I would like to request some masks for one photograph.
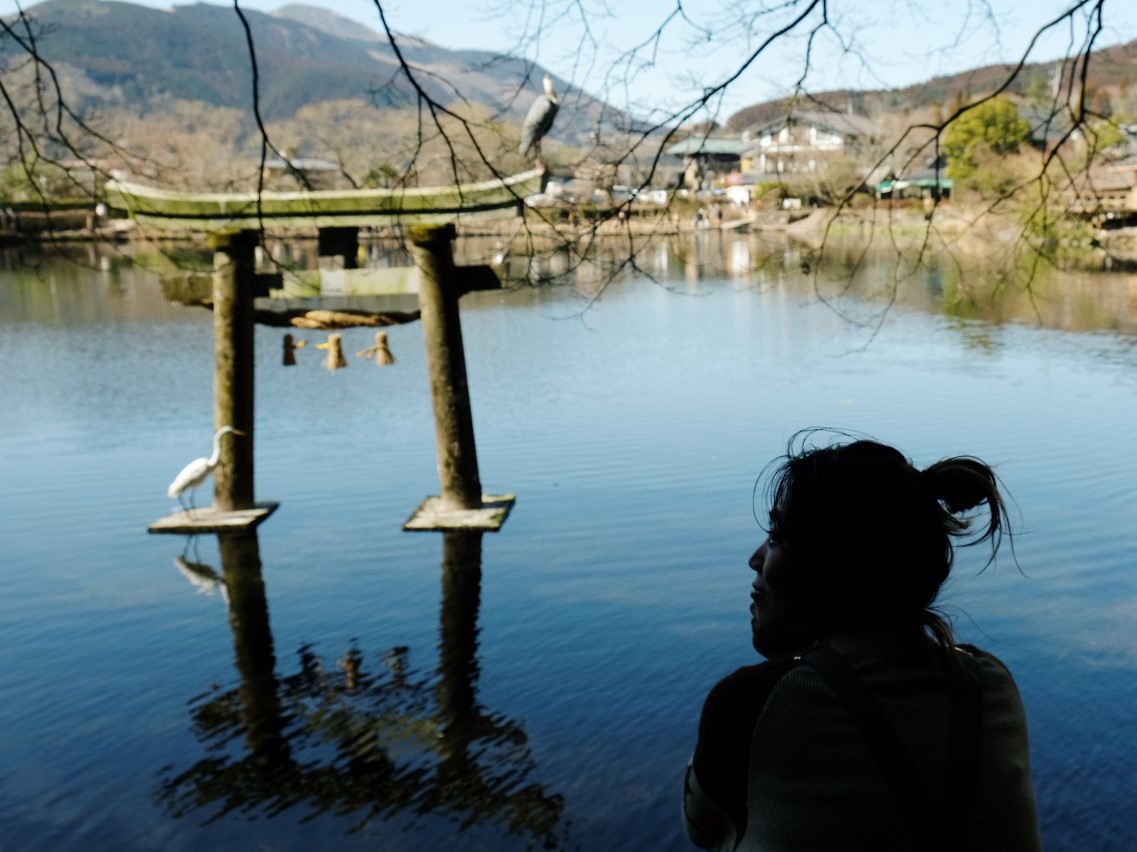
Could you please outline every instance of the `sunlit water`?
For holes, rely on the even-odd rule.
[[[748,645],[747,557],[760,538],[751,497],[757,474],[801,426],[838,425],[896,443],[923,465],[945,454],[972,453],[993,462],[1015,500],[1016,555],[981,573],[983,553],[963,553],[943,600],[962,636],[999,654],[1015,671],[1028,711],[1043,837],[1049,850],[1129,850],[1136,845],[1137,580],[1132,548],[1137,510],[1137,358],[1131,277],[1071,276],[1040,292],[1042,319],[1006,323],[964,318],[958,279],[915,282],[874,333],[818,303],[796,255],[762,254],[743,241],[708,252],[726,265],[663,252],[654,259],[660,282],[621,279],[585,310],[593,290],[558,287],[466,296],[462,314],[482,480],[487,490],[519,495],[505,529],[478,542],[399,530],[414,507],[437,487],[431,413],[418,323],[388,330],[397,365],[380,369],[352,356],[373,341],[367,328],[343,333],[351,367],[329,374],[311,347],[283,368],[280,329],[257,329],[256,495],[282,504],[253,542],[147,535],[145,525],[171,509],[164,488],[183,463],[207,452],[212,425],[211,319],[207,311],[165,304],[152,276],[115,265],[108,273],[52,262],[33,275],[13,260],[0,280],[0,529],[6,592],[0,599],[0,845],[13,849],[513,849],[683,849],[678,796],[703,696],[714,680],[755,658]],[[869,321],[879,305],[848,300],[843,307]],[[877,529],[847,546],[871,549]]]

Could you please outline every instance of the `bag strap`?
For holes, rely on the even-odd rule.
[[[980,749],[981,720],[979,714],[978,668],[967,654],[959,655],[967,660],[964,664],[975,677],[975,688],[953,685],[946,791],[950,809],[931,791],[908,751],[864,682],[844,657],[831,649],[822,647],[803,655],[802,659],[814,668],[835,694],[859,729],[908,821],[915,837],[923,840],[929,849],[946,851],[960,848],[973,804]]]
[[[982,695],[980,685],[980,671],[977,660],[967,651],[955,649],[956,657],[963,665],[970,679],[952,686],[952,713],[945,789],[950,814],[955,816],[948,824],[954,832],[954,839],[962,846],[966,830],[970,823],[978,786],[982,746]]]

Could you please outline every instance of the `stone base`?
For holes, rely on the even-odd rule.
[[[427,497],[404,524],[402,529],[411,531],[450,530],[483,531],[495,532],[500,530],[511,510],[516,499],[514,494],[496,495],[484,495],[482,497],[482,507],[474,509],[447,509],[441,506],[441,498],[437,496]]]
[[[222,512],[216,511],[211,507],[182,510],[157,520],[148,526],[149,533],[187,534],[212,533],[243,533],[255,528],[272,514],[279,505],[279,502],[258,502],[254,508]]]

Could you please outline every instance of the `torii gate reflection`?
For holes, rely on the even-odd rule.
[[[158,799],[179,817],[202,808],[214,808],[210,822],[234,811],[273,816],[293,807],[354,816],[348,831],[400,814],[440,814],[465,826],[489,821],[551,849],[567,844],[563,797],[531,779],[537,769],[521,724],[479,706],[477,648],[481,569],[481,532],[446,531],[443,538],[442,589],[439,661],[435,676],[416,676],[409,666],[409,648],[397,646],[381,656],[381,664],[370,666],[359,648],[350,648],[335,668],[327,669],[309,646],[299,648],[299,671],[278,677],[256,533],[218,536],[240,685],[233,689],[217,689],[191,702],[194,731],[208,753],[186,770],[163,769]]]

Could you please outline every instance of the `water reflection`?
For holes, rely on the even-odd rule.
[[[481,533],[444,533],[439,664],[434,674],[415,673],[407,647],[390,648],[370,663],[362,650],[352,645],[331,667],[309,645],[299,648],[297,670],[278,676],[257,536],[218,536],[239,682],[235,689],[216,688],[190,702],[193,728],[206,754],[188,769],[164,768],[158,798],[176,817],[209,808],[207,824],[233,812],[274,815],[292,807],[304,807],[312,814],[350,815],[352,833],[374,820],[440,814],[464,828],[485,822],[553,849],[565,842],[564,800],[533,779],[537,769],[521,724],[481,706],[477,696],[478,667],[477,650],[481,571]]]
[[[1064,269],[1028,264],[1010,272],[990,257],[928,250],[919,255],[884,240],[868,243],[853,236],[830,236],[823,249],[780,233],[724,233],[713,230],[629,241],[616,238],[594,241],[582,258],[566,246],[535,246],[531,255],[510,255],[500,270],[507,286],[556,285],[571,287],[588,300],[626,275],[641,273],[693,293],[711,283],[729,282],[734,288],[779,289],[793,297],[808,300],[823,299],[851,319],[874,325],[885,313],[900,307],[962,320],[997,324],[1020,322],[1074,331],[1106,330],[1128,334],[1137,333],[1137,275],[1127,271],[1104,272],[1091,269]],[[474,263],[490,251],[490,242],[469,237],[458,242],[457,254]],[[628,264],[630,247],[634,253],[635,265]]]
[[[187,553],[174,557],[174,564],[178,571],[201,593],[211,595],[215,592],[219,592],[223,600],[228,604],[228,590],[223,578],[212,566],[204,562],[189,560]]]
[[[852,319],[872,323],[897,306],[971,322],[995,323],[1021,322],[1076,331],[1137,332],[1137,275],[1130,271],[1063,270],[1027,264],[1012,274],[987,256],[927,251],[917,255],[878,236],[872,243],[853,235],[830,236],[823,249],[775,232],[743,233],[706,230],[690,234],[601,238],[575,245],[548,240],[504,245],[501,237],[464,237],[454,245],[458,263],[494,263],[506,287],[537,300],[556,298],[550,288],[571,288],[587,302],[627,277],[649,275],[662,284],[695,293],[724,282],[735,288],[777,289],[802,300],[824,298]],[[157,286],[158,275],[173,269],[208,269],[208,254],[198,247],[166,247],[160,255],[147,254],[142,246],[97,247],[92,244],[66,252],[40,253],[30,248],[0,252],[0,324],[23,322],[65,326],[100,321],[150,321],[184,316],[184,308],[165,303]],[[315,242],[270,240],[263,254],[267,263],[299,269],[316,266]],[[401,242],[377,238],[365,242],[368,267],[410,264]],[[384,309],[368,303],[376,297],[349,297],[348,308]],[[478,310],[478,300],[464,300],[464,309]],[[333,299],[323,307],[343,307]]]

